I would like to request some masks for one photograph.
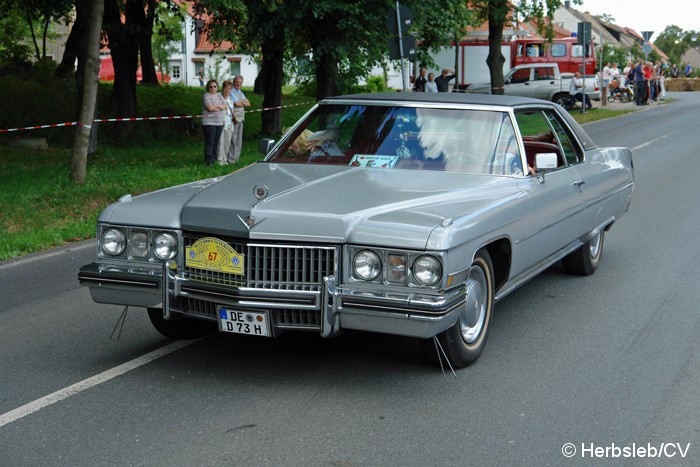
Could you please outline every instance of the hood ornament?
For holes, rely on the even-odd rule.
[[[253,193],[255,197],[258,201],[253,207],[254,208],[258,206],[269,194],[269,190],[267,186],[263,185],[256,185],[253,189]],[[250,230],[257,224],[263,221],[264,219],[257,220],[255,216],[249,214],[245,219],[238,215],[237,214],[238,219],[245,225],[248,230]]]
[[[256,185],[253,190],[253,193],[256,199],[258,199],[260,203],[261,202],[268,196],[269,192],[269,190],[267,186],[263,185]]]

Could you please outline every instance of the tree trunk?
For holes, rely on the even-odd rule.
[[[76,130],[71,165],[70,179],[77,184],[85,183],[88,146],[96,102],[99,69],[100,61],[99,56],[101,27],[104,8],[104,0],[93,0],[89,20],[88,49],[87,64],[85,69],[83,105],[81,111],[79,125]]]
[[[507,12],[506,4],[506,0],[490,0],[488,10],[489,38],[489,51],[486,62],[489,68],[491,83],[491,90],[492,94],[504,95],[504,82],[503,67],[505,60],[502,54],[501,49],[503,30],[503,25],[505,21]]]
[[[116,105],[116,116],[122,118],[134,117],[136,113],[136,75],[138,60],[138,42],[131,30],[134,29],[128,24],[122,24],[117,0],[105,0],[104,17],[104,27],[107,34],[115,73],[115,77],[112,98]]]
[[[132,24],[137,26],[138,34],[137,33],[141,61],[142,77],[142,83],[157,85],[159,84],[155,69],[155,64],[152,49],[152,39],[155,10],[156,6],[154,0],[147,0],[145,8],[143,0],[132,0],[128,3],[133,7],[127,7],[127,23]]]
[[[337,95],[337,83],[338,75],[337,62],[328,54],[323,54],[318,57],[316,63],[316,76],[317,86],[316,95],[318,101],[326,97]]]
[[[76,10],[76,20],[72,27],[67,41],[62,59],[56,71],[57,76],[61,78],[66,77],[75,72],[75,77],[77,102],[75,114],[78,121],[82,107],[83,88],[85,64],[87,58],[88,28],[88,23],[90,11],[90,0],[76,0],[75,4]],[[74,67],[77,59],[77,69]]]
[[[256,78],[254,82],[254,86],[253,91],[256,94],[264,94],[265,90],[265,61],[263,60],[261,67]]]
[[[280,120],[281,110],[277,107],[281,106],[283,72],[284,34],[280,33],[275,37],[268,40],[263,43],[262,48],[263,60],[262,67],[265,71],[263,109],[271,108],[272,110],[263,111],[261,118],[262,122],[261,133],[265,136],[274,136],[280,132]]]

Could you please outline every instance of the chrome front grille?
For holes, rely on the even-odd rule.
[[[251,245],[248,248],[248,261],[247,274],[249,287],[258,288],[273,288],[293,290],[316,290],[323,282],[323,277],[334,274],[335,258],[335,248],[319,247]]]
[[[243,276],[195,268],[185,267],[184,274],[187,279],[227,286],[285,290],[302,290],[317,291],[321,289],[323,277],[337,274],[338,248],[333,246],[279,245],[251,243],[247,244],[237,239],[223,239],[237,252],[245,255],[245,272]],[[200,236],[184,234],[185,247],[192,245]]]

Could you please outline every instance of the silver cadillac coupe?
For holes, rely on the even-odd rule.
[[[196,182],[134,197],[126,195],[103,211],[97,224],[97,261],[80,268],[79,281],[89,288],[94,302],[146,308],[153,326],[163,335],[177,339],[193,338],[212,331],[274,337],[285,331],[312,331],[328,338],[346,330],[360,330],[421,338],[452,366],[461,368],[474,362],[485,348],[495,303],[558,260],[572,274],[592,274],[600,264],[605,234],[630,206],[634,180],[632,156],[628,148],[599,148],[565,110],[553,103],[526,98],[452,93],[388,93],[327,98],[316,105],[278,141],[261,140],[264,160],[226,176]]]

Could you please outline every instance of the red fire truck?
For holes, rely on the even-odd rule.
[[[577,38],[572,37],[554,39],[549,44],[542,38],[536,38],[518,39],[511,42],[503,42],[500,47],[505,60],[503,70],[504,74],[517,65],[529,63],[557,63],[561,73],[581,71],[583,67],[583,46],[577,44]],[[439,68],[446,68],[455,70],[457,77],[457,82],[453,81],[449,84],[463,88],[470,84],[490,81],[490,75],[486,62],[489,46],[487,41],[461,41],[458,48],[452,47],[443,48],[434,58]],[[586,45],[585,70],[585,75],[590,76],[594,74],[596,69],[596,61],[595,50],[592,42]]]

